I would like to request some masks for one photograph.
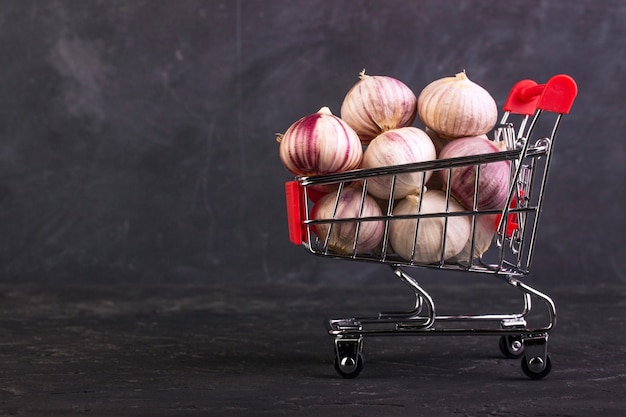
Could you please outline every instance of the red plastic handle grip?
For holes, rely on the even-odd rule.
[[[533,115],[536,110],[537,101],[539,97],[538,95],[534,96],[527,94],[528,91],[535,91],[538,86],[543,90],[543,86],[539,86],[535,81],[529,80],[522,80],[515,84],[512,88],[503,107],[503,111],[515,114],[528,115]]]
[[[304,195],[302,187],[297,181],[290,181],[285,183],[285,190],[287,209],[287,213],[289,233],[289,237],[291,242],[297,245],[303,244],[302,243],[306,237],[303,222],[302,224],[304,205]]]
[[[576,82],[569,76],[564,74],[554,75],[546,84],[538,84],[534,81],[530,80],[522,80],[515,84],[511,90],[503,107],[504,111],[516,114],[527,115],[533,115],[539,109],[555,113],[568,114],[578,93]]]
[[[578,93],[577,85],[571,77],[563,74],[552,76],[548,82],[544,90],[539,99],[537,106],[540,109],[555,113],[568,114]]]

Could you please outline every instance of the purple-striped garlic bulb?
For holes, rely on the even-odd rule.
[[[469,210],[474,210],[474,195],[477,194],[476,209],[481,210],[502,210],[507,203],[509,190],[510,168],[510,161],[498,161],[480,164],[478,184],[476,178],[477,172],[476,165],[468,165],[440,171],[444,188],[450,187],[450,194],[464,207]],[[439,159],[485,154],[496,152],[503,150],[498,144],[484,137],[466,137],[451,141],[442,149],[439,155]],[[448,173],[451,174],[448,182]]]
[[[328,245],[330,250],[343,254],[352,254],[358,225],[358,238],[356,248],[356,253],[361,254],[371,252],[378,247],[382,241],[384,232],[384,223],[380,220],[367,220],[331,223],[333,220],[353,218],[366,219],[370,217],[382,216],[382,211],[375,199],[366,193],[364,200],[362,186],[356,183],[342,189],[337,202],[337,192],[330,192],[317,201],[311,211],[310,216],[312,220],[327,220],[329,223],[318,223],[312,225],[312,231],[322,242],[326,241],[329,230]]]
[[[422,130],[416,127],[404,127],[385,131],[370,142],[364,153],[361,168],[374,168],[422,162],[436,159],[436,152],[434,144],[428,135]],[[395,182],[393,195],[394,199],[402,198],[410,194],[420,194],[422,187],[422,181],[427,182],[432,175],[432,171],[424,172],[411,172],[398,174]],[[389,199],[391,192],[392,176],[387,175],[368,178],[368,192],[380,199]]]
[[[348,92],[343,100],[340,113],[341,118],[355,130],[363,143],[368,144],[371,140],[384,131],[411,125],[417,116],[417,99],[413,91],[401,81],[393,77],[381,75],[370,76],[365,74],[365,69],[360,74],[360,79]]]
[[[277,140],[280,144],[279,153],[281,161],[286,168],[295,175],[310,176],[335,173],[351,170],[357,168],[361,162],[363,151],[361,142],[355,131],[346,123],[332,113],[328,107],[323,107],[316,113],[303,117],[292,124],[284,134],[278,136]]]

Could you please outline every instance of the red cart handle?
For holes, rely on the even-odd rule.
[[[520,81],[513,86],[503,107],[504,111],[511,113],[525,115],[533,115],[538,109],[556,113],[565,114],[569,113],[575,99],[578,91],[576,83],[570,76],[563,74],[553,76],[546,84],[538,84],[534,81],[530,80],[524,80]]]

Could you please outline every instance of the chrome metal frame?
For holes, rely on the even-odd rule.
[[[530,377],[539,378],[548,373],[551,367],[547,353],[547,339],[556,324],[556,311],[554,302],[549,296],[521,281],[529,273],[536,239],[536,235],[555,138],[562,114],[558,114],[548,137],[534,134],[543,111],[537,110],[534,116],[520,116],[519,129],[515,131],[513,123],[509,121],[511,114],[506,112],[494,132],[494,141],[504,143],[507,149],[495,153],[352,171],[322,176],[300,177],[296,179],[302,191],[303,211],[303,244],[311,253],[322,256],[389,265],[396,276],[410,288],[415,297],[413,308],[403,312],[382,312],[372,317],[339,318],[327,320],[326,324],[329,334],[335,337],[337,371],[344,377],[356,376],[362,367],[362,345],[364,336],[418,335],[498,335],[504,338],[512,355],[525,350],[522,366]],[[393,215],[394,191],[397,176],[408,173],[421,172],[424,180],[428,171],[447,171],[448,184],[454,167],[474,166],[476,170],[475,202],[478,194],[478,181],[482,165],[507,160],[510,166],[508,204],[501,210],[478,210],[475,203],[473,209],[460,212],[420,213],[401,215]],[[522,293],[523,303],[520,312],[494,314],[439,315],[433,297],[404,269],[421,268],[491,274]],[[424,264],[405,259],[395,254],[389,243],[389,223],[399,219],[420,219],[430,217],[444,217],[445,221],[439,262]],[[474,234],[477,215],[501,215],[491,250],[491,260],[483,257],[453,262],[443,259],[447,219],[453,216],[470,216],[472,225],[472,245],[470,254],[474,252]],[[343,188],[354,180],[363,183],[359,216],[350,218],[314,219],[310,217],[312,205],[309,199],[309,189],[314,186],[337,184],[335,214]],[[386,213],[380,216],[362,217],[363,207],[369,179],[379,176],[391,176],[391,186]],[[382,248],[374,253],[357,253],[357,246],[361,222],[385,222]],[[352,253],[335,253],[328,247],[333,225],[343,222],[357,222]],[[546,325],[538,327],[529,327],[526,320],[532,310],[533,298],[543,302],[548,312]],[[322,222],[329,225],[327,235],[320,238],[314,234],[314,227]],[[512,215],[516,224],[511,232],[508,228]],[[450,199],[450,187],[446,186],[446,199]],[[422,180],[422,194],[426,188]]]

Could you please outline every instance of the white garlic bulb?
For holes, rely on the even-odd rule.
[[[444,226],[446,222],[446,196],[444,192],[437,190],[429,190],[420,196],[414,195],[408,195],[405,199],[398,201],[393,211],[393,215],[433,214],[441,212],[441,216],[419,218],[419,226],[417,219],[395,219],[390,221],[389,228],[389,240],[394,252],[405,260],[426,264],[438,262],[442,259],[442,246],[444,261],[459,254],[464,247],[469,237],[471,224],[468,216],[448,216],[444,235]],[[448,206],[448,212],[457,212],[464,210],[455,200],[450,199]]]
[[[460,253],[454,256],[451,260],[457,261],[463,263],[471,263],[471,260],[480,257],[488,250],[492,243],[497,230],[498,220],[498,214],[483,214],[481,215],[476,215],[473,233],[470,232],[470,235],[464,247]],[[472,250],[472,237],[474,247],[473,254],[470,258],[470,253]],[[472,220],[470,216],[470,226]]]
[[[487,133],[495,126],[498,115],[497,105],[494,99],[486,89],[470,80],[463,71],[452,77],[444,77],[430,83],[421,91],[418,97],[418,113],[420,118],[425,125],[436,132],[443,138],[450,139],[469,136],[478,136]]]
[[[428,161],[436,159],[435,147],[429,136],[421,129],[414,127],[405,127],[386,131],[382,133],[370,142],[364,153],[361,168],[375,168]],[[432,171],[427,171],[425,175],[421,172],[403,173],[397,175],[394,187],[393,199],[402,198],[409,194],[421,193],[423,179],[426,183],[432,175]],[[368,183],[368,192],[379,199],[388,199],[391,194],[392,176],[378,176],[370,179]]]

